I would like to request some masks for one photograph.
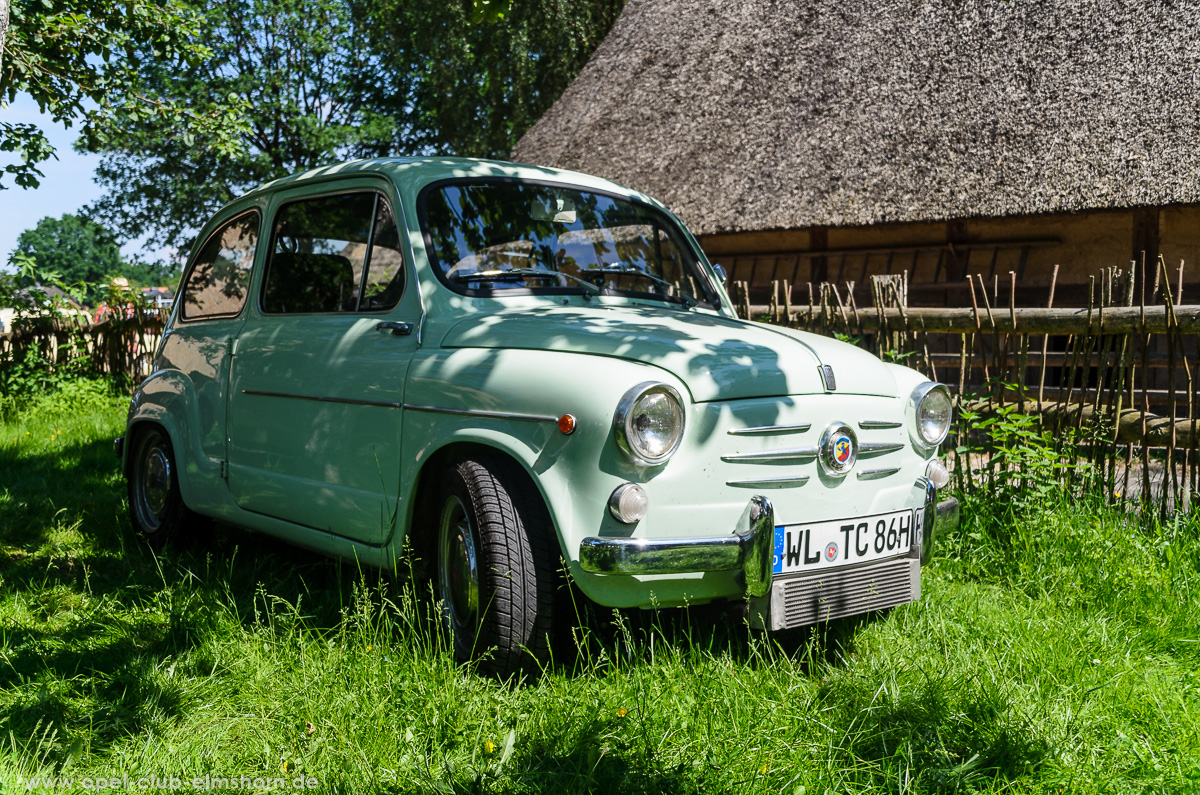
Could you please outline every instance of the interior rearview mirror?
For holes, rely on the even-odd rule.
[[[540,197],[533,202],[531,209],[531,215],[534,220],[570,224],[576,222],[576,213],[574,203],[568,199],[552,196]]]

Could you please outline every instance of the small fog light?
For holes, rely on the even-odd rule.
[[[935,459],[930,461],[927,467],[926,474],[927,479],[939,490],[945,487],[949,483],[950,477],[950,472],[939,460]]]
[[[648,507],[648,496],[642,487],[636,484],[628,482],[617,487],[611,495],[609,501],[609,509],[614,518],[624,524],[633,524],[641,520],[646,514]]]

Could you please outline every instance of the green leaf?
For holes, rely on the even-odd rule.
[[[499,761],[499,765],[503,766],[512,755],[515,745],[516,734],[515,729],[510,729],[507,735]]]

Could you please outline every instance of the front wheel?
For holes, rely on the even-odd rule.
[[[187,508],[181,497],[173,452],[169,438],[158,427],[147,427],[137,432],[131,454],[129,477],[127,482],[130,519],[135,533],[153,549],[160,550],[169,539],[179,535],[184,527],[196,527],[199,518]]]
[[[436,579],[443,620],[459,662],[478,660],[482,669],[502,677],[521,672],[533,672],[548,661],[558,554],[557,544],[540,494],[517,465],[497,458],[481,457],[461,460],[449,468],[437,502]]]

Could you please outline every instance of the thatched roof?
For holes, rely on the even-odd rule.
[[[632,0],[580,76],[514,150],[514,160],[591,172],[658,197],[701,233],[829,225],[838,226],[1198,202],[1200,193],[1200,4],[1071,0],[1049,3],[936,0],[817,0],[785,3],[761,0]]]

